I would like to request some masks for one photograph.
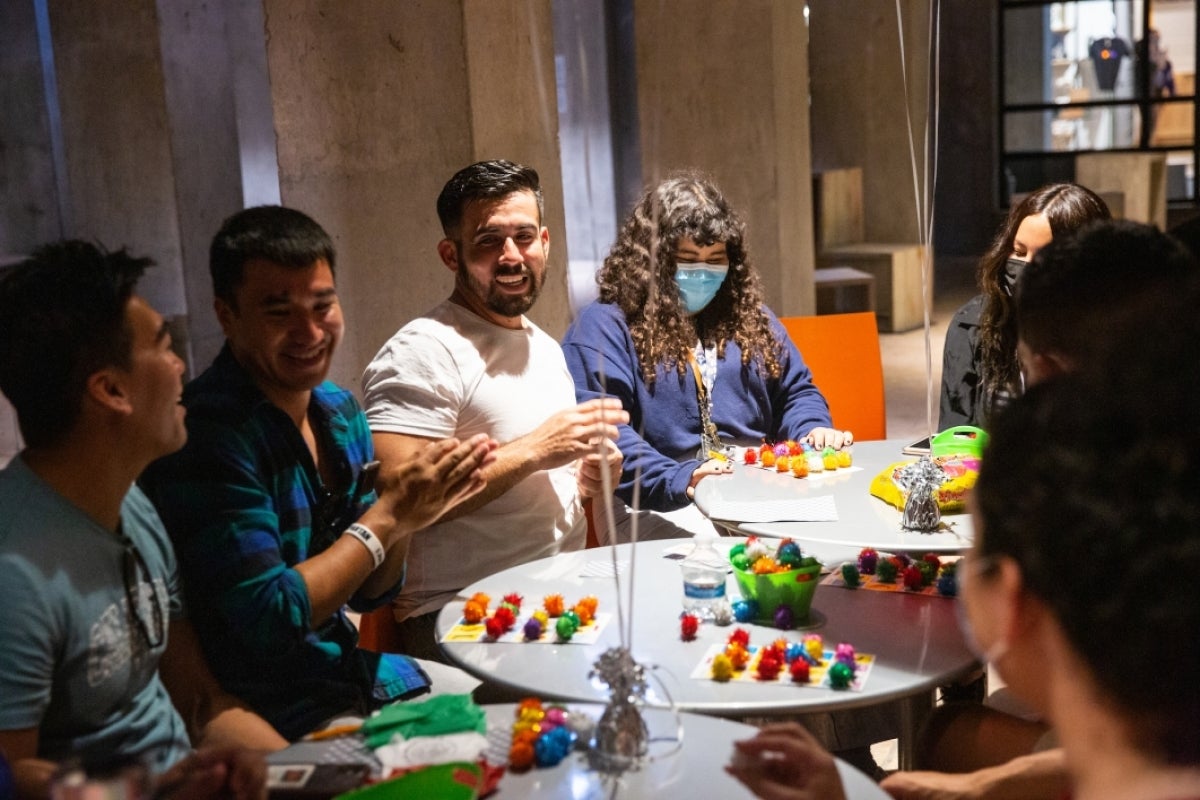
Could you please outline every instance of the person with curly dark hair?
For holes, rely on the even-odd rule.
[[[673,175],[645,193],[631,213],[597,276],[599,299],[583,309],[566,334],[563,347],[580,402],[607,395],[620,398],[632,419],[620,428],[619,447],[625,458],[617,495],[626,504],[652,512],[679,512],[659,533],[686,535],[687,530],[712,529],[690,502],[696,485],[706,476],[728,471],[728,462],[710,455],[727,444],[756,445],[764,441],[806,440],[816,448],[839,448],[854,441],[851,432],[832,429],[828,407],[802,358],[775,315],[764,304],[762,287],[747,250],[744,224],[716,185],[706,177],[692,172]],[[643,516],[639,535],[653,535],[660,521]]]
[[[1023,384],[1017,356],[1017,327],[1013,294],[1019,274],[1040,249],[1055,237],[1074,231],[1091,221],[1112,219],[1104,200],[1087,188],[1072,183],[1055,183],[1037,189],[1012,208],[992,245],[978,265],[977,278],[980,292],[957,311],[948,327],[944,345],[939,430],[959,425],[985,426],[991,413],[1022,391]]]

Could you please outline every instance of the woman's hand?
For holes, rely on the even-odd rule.
[[[809,731],[797,723],[784,723],[766,726],[752,739],[734,742],[734,756],[726,771],[746,786],[758,797],[768,800],[845,800],[844,789],[837,771],[836,761],[817,741]]]
[[[732,473],[733,469],[732,465],[727,459],[717,458],[711,458],[700,465],[692,474],[687,492],[689,498],[694,497],[694,491],[696,486],[700,480],[709,475],[727,474]]]
[[[605,487],[605,473],[608,477],[608,485],[610,492],[615,488],[620,479],[623,457],[615,442],[610,439],[600,439],[596,446],[597,452],[589,453],[580,459],[577,474],[577,483],[582,497],[603,496]]]
[[[813,428],[803,439],[819,451],[828,446],[838,450],[853,444],[854,439],[852,431],[845,431],[824,427]]]

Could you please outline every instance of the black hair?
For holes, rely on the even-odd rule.
[[[539,226],[544,214],[544,201],[538,173],[531,167],[500,159],[475,163],[457,172],[444,186],[437,200],[437,211],[445,236],[450,239],[457,241],[461,234],[459,230],[466,207],[473,202],[484,199],[500,199],[516,192],[529,191],[536,198]]]
[[[227,218],[212,240],[210,251],[210,269],[214,296],[235,307],[235,293],[242,280],[245,264],[252,259],[260,259],[286,267],[300,269],[309,267],[319,260],[325,260],[336,276],[336,255],[333,241],[323,228],[311,218],[298,210],[274,205],[265,205],[246,209]]]
[[[1200,765],[1200,635],[1200,431],[1200,324],[1194,311],[1200,296],[1193,284],[1166,301],[1142,327],[1107,334],[1094,361],[1036,386],[995,418],[974,494],[982,530],[977,545],[982,555],[1005,555],[1018,562],[1026,589],[1045,603],[1094,678],[1109,708],[1138,727],[1137,747],[1172,764]]]
[[[124,249],[112,253],[86,241],[72,240],[44,245],[0,279],[0,387],[16,410],[20,431],[28,447],[53,446],[72,430],[78,419],[88,376],[108,366],[129,367],[133,337],[125,313],[137,281],[152,260],[129,256]]]
[[[1019,365],[1016,357],[1017,329],[1014,300],[1005,289],[1005,262],[1013,253],[1015,240],[1021,224],[1027,217],[1044,214],[1055,239],[1096,220],[1112,219],[1110,210],[1099,196],[1085,187],[1070,183],[1054,183],[1039,188],[1012,207],[991,246],[977,266],[977,279],[984,302],[980,319],[977,370],[981,378],[984,414],[976,414],[976,418],[985,418],[992,412],[995,399],[1009,393],[1018,394]]]
[[[1200,270],[1190,252],[1180,242],[1152,226],[1125,220],[1095,222],[1055,239],[1041,249],[1023,271],[1018,286],[1016,303],[1018,335],[1034,352],[1059,354],[1077,363],[1091,360],[1094,350],[1114,329],[1141,325],[1148,315],[1153,315],[1166,300],[1200,279]]]

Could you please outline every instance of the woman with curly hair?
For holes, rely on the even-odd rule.
[[[977,275],[980,292],[956,312],[948,328],[944,345],[939,430],[959,425],[985,426],[991,413],[1022,392],[1023,382],[1017,358],[1017,331],[1013,291],[1021,271],[1041,247],[1056,237],[1074,231],[1091,221],[1112,219],[1104,200],[1090,190],[1074,183],[1049,184],[1031,193],[1012,209],[991,247],[979,263]]]
[[[694,488],[704,476],[729,471],[727,461],[709,456],[727,444],[756,445],[764,441],[807,440],[816,447],[840,447],[853,441],[850,433],[831,429],[829,410],[801,357],[774,314],[763,303],[763,291],[746,249],[743,223],[716,186],[704,176],[689,173],[673,176],[646,192],[628,218],[598,274],[599,299],[583,309],[566,334],[563,346],[579,400],[607,395],[620,398],[632,419],[620,429],[618,445],[625,459],[617,496],[628,505],[653,512],[684,511],[658,530],[680,535],[709,525],[690,503]],[[647,526],[658,524],[644,517],[639,537],[655,535]]]

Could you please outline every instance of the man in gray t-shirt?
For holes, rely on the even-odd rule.
[[[157,782],[179,800],[219,795],[248,800],[265,795],[265,765],[256,750],[275,750],[287,744],[276,731],[217,686],[183,617],[174,554],[154,508],[132,483],[152,460],[178,449],[187,438],[181,404],[183,362],[174,354],[165,321],[133,288],[148,261],[76,241],[45,246],[0,279],[0,388],[15,407],[26,447],[0,474],[0,718],[0,749],[11,764],[19,797],[47,797],[57,762],[77,757],[88,770],[131,759],[142,761]]]

